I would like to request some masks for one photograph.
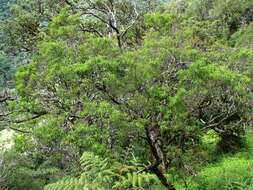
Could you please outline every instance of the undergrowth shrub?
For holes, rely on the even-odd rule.
[[[209,166],[203,169],[202,170],[195,178],[191,179],[195,181],[190,181],[189,185],[189,189],[192,190],[216,190],[220,189],[225,190],[252,190],[253,188],[253,160],[249,160],[242,158],[227,158],[229,159],[224,159],[221,163],[214,165]]]

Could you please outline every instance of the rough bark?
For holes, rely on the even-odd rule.
[[[168,181],[159,167],[161,164],[163,168],[165,171],[168,167],[168,165],[165,154],[162,147],[162,141],[161,137],[160,130],[159,126],[157,124],[153,124],[145,128],[146,129],[146,133],[147,141],[150,147],[153,158],[154,156],[154,161],[152,165],[147,168],[146,170],[152,171],[158,178],[165,187],[169,190],[176,190],[172,183]]]

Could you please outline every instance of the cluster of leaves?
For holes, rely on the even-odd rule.
[[[152,189],[155,187],[160,187],[160,190],[164,188],[159,184],[159,180],[155,177],[157,176],[144,172],[140,173],[136,173],[137,169],[136,166],[132,166],[122,165],[120,163],[112,162],[112,160],[102,159],[98,156],[94,155],[94,153],[90,152],[85,152],[82,156],[80,161],[82,165],[82,173],[79,178],[67,177],[55,183],[47,185],[44,190],[51,190],[55,189],[56,190],[60,189],[73,190],[79,189],[92,190],[90,189],[99,190],[104,190],[109,188],[117,190],[124,189]]]
[[[252,160],[241,159],[237,158],[232,158],[234,159],[227,159],[220,163],[215,166],[209,166],[201,171],[198,176],[195,180],[193,184],[191,184],[189,189],[199,189],[208,190],[219,189],[221,186],[223,190],[231,189],[239,189],[248,190],[252,189],[253,185],[252,166]]]

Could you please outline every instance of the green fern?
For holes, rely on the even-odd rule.
[[[82,184],[79,184],[77,179],[68,177],[65,178],[58,182],[48,185],[43,189],[47,190],[80,190],[77,187]]]
[[[145,172],[140,173],[132,172],[131,173],[129,172],[119,178],[118,181],[116,181],[113,187],[113,189],[117,190],[124,189],[134,189],[138,190],[142,189],[145,190],[154,185],[159,185],[160,182],[159,181],[155,175]]]
[[[85,152],[81,158],[80,160],[83,171],[83,172],[79,178],[75,178],[69,177],[55,183],[47,185],[44,189],[45,190],[106,190],[108,186],[107,183],[108,185],[111,180],[112,181],[111,177],[115,174],[110,170],[109,166],[108,161],[107,159],[102,159],[98,156],[95,155],[91,152]]]
[[[123,165],[119,163],[115,162],[109,162],[108,159],[103,159],[91,152],[85,152],[80,160],[83,171],[80,177],[76,178],[68,177],[58,182],[51,184],[47,185],[43,190],[109,190],[107,189],[120,190],[124,189],[133,190],[144,190],[150,189],[155,186],[160,188],[160,183],[156,176],[152,174],[145,172],[137,173],[137,171],[141,169],[133,166]]]

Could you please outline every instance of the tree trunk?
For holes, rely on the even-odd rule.
[[[160,171],[159,165],[162,164],[163,170],[164,168],[165,172],[168,167],[168,165],[165,154],[162,148],[162,140],[160,132],[160,127],[156,124],[152,124],[152,125],[145,128],[146,132],[146,135],[148,143],[151,149],[152,156],[153,156],[155,160],[153,164],[146,170],[148,170],[152,171],[158,178],[165,187],[169,190],[176,190],[172,183],[168,181],[161,170]]]

